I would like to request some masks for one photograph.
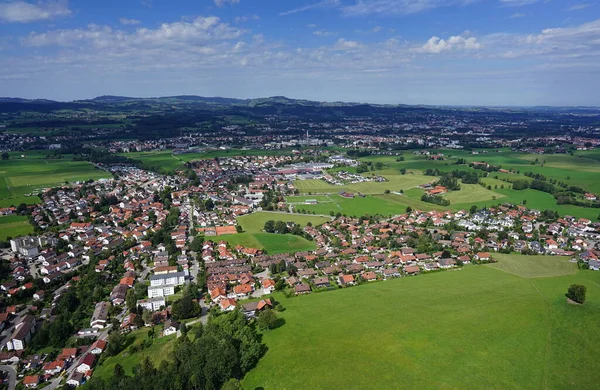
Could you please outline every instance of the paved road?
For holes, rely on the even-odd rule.
[[[0,365],[0,370],[3,371],[7,372],[8,374],[9,381],[8,390],[14,390],[16,386],[16,383],[17,373],[13,366],[6,365]]]

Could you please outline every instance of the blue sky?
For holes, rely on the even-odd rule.
[[[121,0],[0,0],[0,96],[73,100],[103,95],[156,96],[187,94],[248,98],[278,95],[327,101],[341,100],[379,103],[484,105],[600,105],[600,3],[595,0]]]

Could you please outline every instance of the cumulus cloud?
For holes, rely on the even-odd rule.
[[[482,44],[479,43],[475,37],[456,36],[452,36],[447,39],[443,39],[436,36],[433,36],[422,46],[416,51],[423,53],[436,54],[446,51],[455,50],[477,50],[482,48]]]
[[[48,46],[52,45],[65,46],[71,46],[85,41],[99,47],[137,45],[199,44],[215,41],[237,39],[247,31],[233,27],[226,23],[222,23],[218,17],[210,16],[208,17],[198,17],[190,22],[184,22],[164,23],[157,29],[140,28],[131,33],[105,26],[89,25],[86,29],[52,30],[42,33],[31,32],[27,37],[22,39],[22,43],[27,46]]]
[[[235,4],[237,4],[241,1],[239,0],[214,0],[215,5],[219,7],[223,7],[228,4],[232,5]]]
[[[343,38],[339,38],[333,47],[337,50],[354,50],[363,47],[359,42],[351,40],[347,40]]]
[[[119,20],[122,25],[137,25],[141,23],[139,20],[133,19],[124,18],[120,18]]]
[[[52,1],[43,1],[35,3],[20,0],[16,1],[12,1],[0,4],[0,22],[12,22],[27,23],[42,20],[46,20],[70,15],[71,11],[68,6],[67,2],[62,0]]]

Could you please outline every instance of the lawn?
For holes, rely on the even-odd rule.
[[[110,177],[109,173],[98,169],[88,162],[82,161],[73,161],[67,157],[56,160],[49,160],[45,159],[47,151],[28,151],[25,158],[18,153],[11,153],[9,160],[0,161],[0,207],[6,207],[22,203],[34,204],[39,202],[39,197],[33,196],[45,188],[61,185],[67,182],[84,181],[90,179],[97,179]]]
[[[285,319],[285,325],[263,334],[269,352],[243,380],[245,389],[332,389],[384,389],[389,388],[434,389],[494,388],[595,389],[597,385],[596,367],[600,342],[600,324],[597,320],[600,312],[600,273],[581,270],[573,274],[550,278],[525,278],[495,269],[491,266],[468,266],[459,271],[442,272],[375,283],[351,288],[287,299],[278,295],[286,310],[278,315]],[[564,294],[571,283],[584,283],[588,289],[588,299],[582,307],[567,304]],[[535,272],[544,268],[528,266],[527,275],[539,276]],[[534,257],[532,261],[547,261],[541,257]]]
[[[29,224],[27,216],[14,216],[4,216],[0,217],[0,241],[3,241],[7,239],[7,237],[12,237],[12,238],[23,235],[27,235],[33,231],[33,227]]]

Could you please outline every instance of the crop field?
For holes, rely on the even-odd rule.
[[[12,215],[10,216],[4,216],[0,217],[0,241],[3,241],[7,239],[7,237],[12,237],[12,238],[23,235],[27,235],[33,231],[33,227],[29,224],[27,216],[20,216]]]
[[[269,349],[257,367],[246,375],[242,383],[246,389],[332,389],[381,389],[386,388],[439,389],[490,388],[597,389],[597,359],[600,346],[600,324],[597,320],[600,309],[600,273],[573,269],[571,264],[567,266],[548,265],[554,277],[547,277],[546,259],[538,256],[524,260],[513,256],[506,267],[528,277],[523,277],[496,269],[497,264],[486,266],[467,266],[463,269],[373,283],[351,288],[290,298],[276,295],[287,310],[278,314],[286,323],[277,329],[265,332],[263,338]],[[585,305],[575,306],[567,303],[564,295],[569,285],[575,283],[587,285],[588,296]],[[554,259],[563,265],[566,259]]]
[[[12,153],[10,159],[5,161],[0,161],[0,207],[16,206],[22,203],[33,204],[39,202],[39,198],[35,196],[26,196],[27,194],[34,195],[45,188],[61,185],[67,182],[84,181],[90,179],[110,178],[110,174],[95,167],[90,163],[82,161],[72,161],[68,159],[50,160],[45,159],[45,152],[28,152],[25,158],[21,158],[20,154]]]

